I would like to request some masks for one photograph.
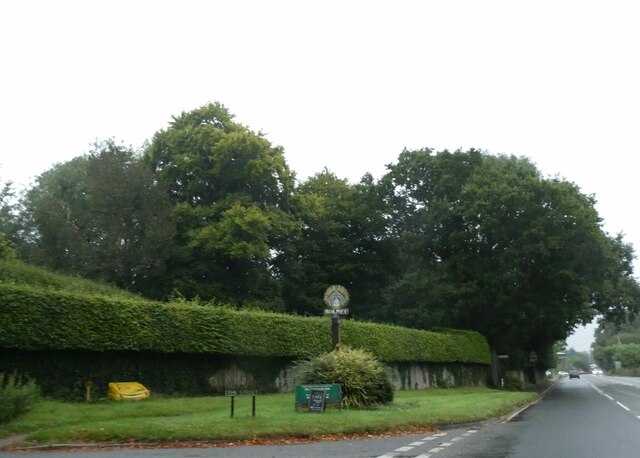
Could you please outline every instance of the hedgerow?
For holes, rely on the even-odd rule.
[[[255,311],[238,311],[223,307],[177,303],[161,303],[120,296],[110,296],[51,290],[4,282],[0,283],[0,347],[27,350],[87,350],[100,351],[129,350],[168,353],[176,352],[299,358],[320,354],[331,350],[330,320],[323,317],[312,318]],[[440,333],[410,329],[394,326],[344,320],[342,327],[342,343],[355,348],[365,348],[382,361],[455,362],[489,364],[490,356],[487,342],[480,334],[471,331]]]

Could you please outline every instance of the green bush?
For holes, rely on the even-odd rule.
[[[0,423],[7,422],[28,411],[32,406],[40,397],[38,388],[34,381],[23,381],[21,376],[14,374],[7,375],[0,373]]]
[[[512,377],[506,377],[504,380],[504,384],[503,388],[506,390],[511,391],[523,391],[524,389],[524,383],[520,380],[516,378]]]
[[[342,404],[344,408],[363,408],[388,403],[393,400],[393,387],[391,383],[390,376],[383,364],[372,355],[364,350],[343,347],[332,352],[323,354],[297,364],[296,369],[297,377],[302,384],[340,384],[342,392]]]

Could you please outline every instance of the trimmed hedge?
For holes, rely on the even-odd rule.
[[[115,296],[101,296],[43,289],[4,282],[0,284],[0,347],[27,350],[70,350],[117,351],[128,350],[167,353],[212,353],[234,355],[298,358],[313,356],[331,350],[331,321],[324,317],[311,318],[254,311],[237,311],[222,307],[193,305],[180,303],[168,304]],[[476,332],[462,331],[439,333],[409,329],[393,326],[345,320],[342,325],[342,343],[355,348],[365,348],[383,361],[406,362],[456,362],[490,364],[490,352],[485,338]]]
[[[71,292],[75,293],[98,294],[109,296],[114,296],[132,298],[140,297],[139,296],[108,284],[85,279],[79,277],[61,274],[52,272],[37,266],[26,264],[18,259],[0,259],[0,284],[21,285],[46,289],[50,290]]]

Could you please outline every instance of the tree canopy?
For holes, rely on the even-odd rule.
[[[516,350],[541,352],[555,341],[563,339],[578,325],[590,322],[595,313],[621,317],[638,306],[630,294],[638,289],[630,270],[630,248],[611,238],[603,230],[592,197],[583,195],[576,185],[557,179],[545,179],[527,159],[483,154],[477,150],[437,153],[427,149],[414,152],[405,151],[382,180],[390,206],[389,216],[397,239],[404,272],[387,289],[389,319],[402,324],[424,327],[451,326],[478,330],[486,336],[495,350],[506,352]]]
[[[219,300],[240,305],[248,304],[270,309],[281,309],[282,305],[279,296],[279,285],[272,274],[272,258],[295,225],[288,210],[294,183],[281,148],[272,146],[264,137],[233,121],[233,117],[223,105],[215,103],[207,105],[174,118],[169,127],[156,133],[145,154],[145,162],[151,165],[161,183],[167,187],[174,203],[177,222],[176,242],[179,252],[170,262],[168,283],[181,294]]]
[[[24,200],[25,230],[34,240],[26,240],[28,259],[56,270],[113,283],[125,289],[133,289],[151,296],[156,296],[156,284],[160,282],[165,272],[165,261],[171,255],[175,228],[172,207],[165,191],[155,179],[151,170],[139,161],[135,152],[108,140],[96,144],[90,153],[54,167],[38,177],[36,185],[28,191]]]
[[[530,351],[548,355],[554,342],[565,339],[577,325],[587,323],[597,314],[614,323],[623,323],[639,311],[640,289],[633,275],[633,249],[620,235],[613,237],[604,231],[592,196],[584,195],[576,184],[557,178],[547,178],[526,158],[491,155],[476,149],[465,151],[404,150],[378,181],[367,173],[355,185],[325,169],[299,183],[287,165],[282,148],[271,144],[264,135],[238,123],[224,106],[216,102],[176,116],[165,129],[158,130],[141,155],[110,140],[96,144],[93,151],[45,171],[17,206],[10,187],[3,187],[0,230],[22,258],[65,272],[105,280],[155,299],[173,296],[310,315],[323,314],[322,292],[331,284],[341,284],[350,290],[352,317],[425,329],[458,328],[477,330],[486,336],[494,352],[509,353],[525,361]]]

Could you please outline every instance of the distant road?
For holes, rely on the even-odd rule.
[[[357,457],[368,458],[545,458],[549,457],[576,458],[629,458],[640,456],[640,378],[629,378],[586,375],[577,380],[564,379],[542,399],[507,422],[492,421],[461,427],[447,428],[435,434],[429,434],[285,445],[213,448],[134,450],[82,452],[52,452],[0,454],[0,457],[65,458],[137,458],[166,457],[189,458],[212,457],[246,458],[263,457],[286,458]]]

